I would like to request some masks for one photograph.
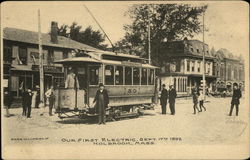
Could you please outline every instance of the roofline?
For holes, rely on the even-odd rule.
[[[12,41],[16,42],[20,42],[30,44],[39,44],[38,42],[34,43],[22,41],[10,39],[3,36],[6,34],[4,34],[4,30],[9,29],[13,29],[21,31],[29,32],[38,34],[38,32],[36,31],[32,31],[24,29],[9,27],[4,27],[2,31],[3,39],[4,40]],[[94,49],[84,49],[86,51],[102,51],[99,49],[86,44],[76,41],[67,37],[62,36],[58,35],[58,37],[64,38],[68,40],[72,41],[76,43],[79,43],[83,45],[86,45],[86,47],[89,47]],[[59,44],[54,44],[56,45],[60,45],[58,46],[54,46],[52,42],[51,45],[43,45],[41,46],[45,46],[54,47],[61,48],[76,49],[83,50],[83,49],[81,49],[85,47],[80,48],[78,47],[66,47],[62,46]],[[44,35],[49,35],[50,37],[50,34],[46,33],[41,33],[42,37]]]
[[[195,39],[192,39],[188,40],[178,40],[168,41],[164,43],[178,42],[191,41],[196,41],[202,43],[204,43],[202,41]],[[205,45],[210,46],[208,44],[204,42]]]
[[[96,52],[96,50],[87,49],[83,49],[72,47],[57,46],[51,45],[42,44],[42,46],[50,47],[59,48],[72,49],[76,49],[92,52]],[[39,45],[39,43],[33,43],[21,41],[15,40],[4,38],[2,39],[5,40],[6,40],[14,42],[19,42],[28,44]]]

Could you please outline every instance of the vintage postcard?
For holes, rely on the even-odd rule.
[[[35,1],[31,2],[25,1],[6,1],[1,4],[1,103],[2,159],[9,159],[245,159],[249,158],[249,31],[249,3],[242,1]]]

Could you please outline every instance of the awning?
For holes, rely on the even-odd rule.
[[[32,66],[26,65],[12,65],[12,66],[11,70],[14,71],[32,71],[32,67],[31,69]]]

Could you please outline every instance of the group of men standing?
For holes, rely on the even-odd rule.
[[[38,85],[32,90],[29,88],[28,88],[23,92],[22,97],[22,104],[23,110],[22,114],[23,116],[27,116],[27,118],[31,118],[31,108],[33,107],[35,108],[39,108],[39,104],[43,103],[40,99],[40,89]],[[49,90],[45,92],[45,97],[49,103],[49,115],[52,116],[52,109],[54,105],[55,99],[54,90],[52,85]]]
[[[175,115],[175,100],[177,95],[176,94],[176,90],[174,89],[172,83],[169,87],[169,90],[166,89],[166,85],[164,83],[162,86],[163,88],[161,92],[160,103],[162,111],[162,114],[166,114],[166,110],[167,102],[169,102],[169,106],[171,114],[171,115]],[[206,111],[206,107],[204,105],[204,95],[203,91],[198,88],[200,87],[193,87],[192,89],[193,107],[194,112],[192,113],[195,114],[203,111],[202,110]],[[236,108],[236,116],[238,116],[239,110],[240,99],[242,96],[241,89],[239,88],[237,83],[234,83],[233,86],[233,92],[230,109],[229,116],[232,116],[232,113],[235,105]],[[199,108],[198,106],[199,103]]]
[[[171,115],[175,115],[175,103],[176,95],[177,97],[176,91],[173,86],[172,83],[169,87],[169,92],[166,88],[166,86],[164,83],[162,86],[163,88],[161,93],[160,102],[162,109],[162,114],[166,114],[166,110],[167,102],[169,102],[169,106],[171,114]]]

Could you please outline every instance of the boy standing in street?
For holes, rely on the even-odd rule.
[[[202,112],[202,108],[203,108],[205,112],[206,110],[206,108],[204,106],[204,98],[203,91],[200,91],[198,99],[199,102],[200,112]]]
[[[52,85],[49,90],[45,93],[45,95],[48,99],[49,103],[49,115],[52,116],[52,111],[55,101],[55,97],[54,88]]]

